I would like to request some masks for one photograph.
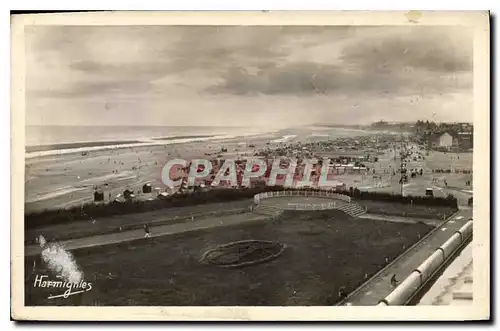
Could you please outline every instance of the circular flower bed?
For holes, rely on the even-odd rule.
[[[257,240],[246,240],[231,243],[219,246],[204,253],[201,259],[201,262],[222,267],[242,267],[264,262],[269,261],[276,258],[284,252],[285,245],[277,242]]]

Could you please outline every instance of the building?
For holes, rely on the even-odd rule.
[[[458,147],[462,150],[468,150],[473,148],[473,133],[470,131],[461,131],[457,133],[458,145]]]
[[[463,131],[472,131],[473,129],[473,125],[470,123],[458,123],[459,128]]]
[[[444,149],[448,150],[458,146],[459,142],[459,140],[448,132],[443,133],[431,134],[428,139],[428,149]]]
[[[439,146],[437,147],[451,148],[453,145],[453,136],[451,135],[447,132],[444,132],[439,138]]]
[[[340,163],[347,164],[353,162],[358,162],[367,161],[368,157],[365,151],[335,151],[331,152],[316,153],[318,156],[324,158],[324,157],[329,158],[331,162],[336,163]]]

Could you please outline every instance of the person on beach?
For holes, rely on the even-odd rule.
[[[395,286],[399,283],[398,282],[396,278],[396,274],[393,274],[390,281],[392,286],[396,287]]]
[[[41,235],[40,235],[35,238],[35,242],[43,249],[45,248],[46,242],[45,238]],[[35,256],[34,261],[33,259],[33,264],[32,273],[35,273],[37,264],[38,256]]]
[[[342,300],[346,298],[347,297],[347,293],[344,286],[341,286],[338,291],[338,298]]]
[[[45,248],[46,242],[46,240],[43,235],[39,235],[38,240],[37,238],[37,242],[42,249]]]
[[[146,224],[145,223],[144,228],[145,233],[144,238],[150,238],[151,236],[151,234],[150,229],[148,224]]]

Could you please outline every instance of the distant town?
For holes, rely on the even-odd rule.
[[[403,132],[413,134],[419,139],[419,143],[427,146],[427,150],[464,152],[473,150],[473,144],[474,128],[472,123],[463,122],[453,123],[436,123],[431,121],[403,122],[390,122],[381,120],[368,125],[317,124],[324,127],[360,129],[379,131]]]
[[[370,127],[374,129],[383,130],[391,130],[398,129],[413,133],[420,139],[420,143],[426,145],[428,150],[451,151],[472,151],[473,147],[473,124],[469,123],[438,123],[420,120],[415,123],[392,123],[381,121],[372,124]]]

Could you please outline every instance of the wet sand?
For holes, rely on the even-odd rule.
[[[237,156],[252,155],[256,149],[264,147],[269,138],[277,137],[256,136],[236,138],[228,140],[217,140],[179,144],[151,146],[145,146],[133,148],[119,148],[112,150],[91,151],[84,155],[78,153],[38,157],[26,159],[25,176],[25,212],[29,212],[47,209],[55,209],[89,202],[93,201],[93,192],[96,185],[104,191],[105,202],[109,201],[110,193],[112,199],[126,188],[136,191],[141,190],[143,184],[148,183],[164,191],[165,187],[161,180],[161,171],[166,162],[174,158],[182,158],[188,160],[201,157],[214,158],[220,155],[224,158]],[[154,191],[150,194],[140,194],[140,198],[150,198],[156,196]],[[222,147],[227,148],[227,153],[219,153]],[[251,148],[247,145],[256,146]]]

